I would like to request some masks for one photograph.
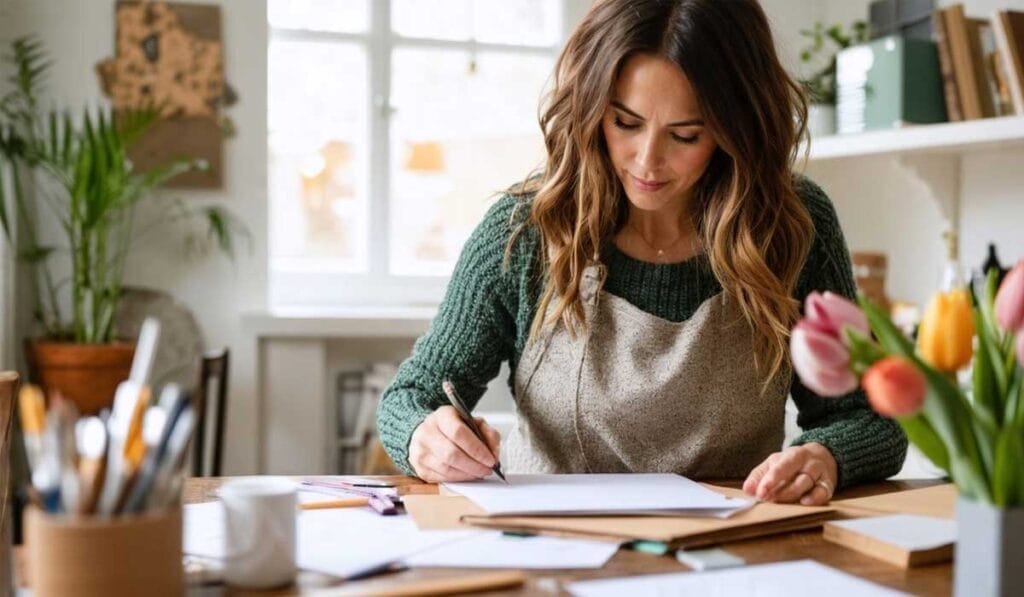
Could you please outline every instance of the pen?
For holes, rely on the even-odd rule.
[[[350,507],[359,507],[369,505],[370,498],[366,497],[354,497],[352,498],[331,500],[316,502],[312,502],[300,504],[300,508],[304,510],[341,508]]]
[[[46,410],[44,397],[40,387],[33,385],[27,384],[22,386],[19,395],[19,411],[25,447],[30,469],[35,470],[40,466],[43,456],[43,432],[46,422]]]
[[[450,402],[454,407],[462,419],[475,435],[487,446],[486,440],[481,430],[461,399],[457,394],[453,383],[448,380],[444,380],[442,384],[443,389]],[[497,476],[506,484],[509,483],[502,472],[500,463],[495,454],[495,465],[491,468]]]
[[[107,433],[106,426],[99,417],[94,416],[80,420],[76,426],[76,432],[79,456],[79,468],[78,472],[80,479],[81,497],[79,503],[79,513],[86,514],[91,514],[95,509],[104,478],[105,472],[105,458],[107,446]]]

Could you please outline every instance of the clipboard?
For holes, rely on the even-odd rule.
[[[663,543],[673,549],[701,547],[773,534],[819,527],[826,521],[836,516],[836,509],[829,506],[819,507],[762,502],[727,519],[661,516],[491,516],[465,497],[446,495],[411,495],[404,498],[406,509],[420,529],[446,529],[476,527],[507,531],[614,541],[651,541]],[[705,485],[713,490],[727,496],[738,497],[743,495],[741,490]]]

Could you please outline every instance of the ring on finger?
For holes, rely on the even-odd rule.
[[[814,485],[822,487],[826,492],[827,496],[831,497],[833,494],[833,489],[831,485],[825,480],[821,478],[815,480]]]

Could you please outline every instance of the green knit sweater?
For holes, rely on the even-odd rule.
[[[378,413],[378,432],[384,447],[399,468],[412,475],[407,452],[413,431],[431,411],[448,403],[441,389],[442,379],[451,379],[470,408],[476,404],[504,361],[510,362],[511,382],[537,307],[542,277],[538,264],[539,234],[531,227],[517,239],[507,266],[503,263],[506,244],[514,227],[528,212],[528,198],[505,195],[492,206],[465,245],[440,307],[428,331],[415,344],[413,350],[382,398]],[[819,397],[793,376],[790,392],[799,411],[797,422],[804,431],[793,443],[819,442],[829,448],[838,464],[839,488],[863,481],[883,479],[899,471],[906,455],[907,439],[897,423],[872,412],[862,392],[857,391],[838,399]],[[688,319],[704,301],[722,291],[704,255],[677,264],[656,264],[635,260],[609,242],[601,257],[607,269],[605,290],[656,316],[676,322]],[[856,294],[848,251],[832,202],[816,184],[800,178],[797,187],[815,225],[815,237],[794,294],[801,300],[812,290],[829,290],[851,298]]]

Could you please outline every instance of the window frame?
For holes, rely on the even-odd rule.
[[[565,38],[567,17],[571,12],[570,0],[558,0],[560,38],[552,45],[538,46],[480,42],[473,40],[445,40],[402,36],[391,31],[391,0],[365,0],[370,7],[368,29],[360,33],[274,27],[268,21],[269,41],[319,41],[352,43],[362,45],[367,57],[367,113],[370,119],[368,128],[369,172],[365,173],[367,182],[368,220],[368,271],[364,273],[331,272],[328,268],[285,268],[279,263],[289,261],[268,255],[269,302],[271,307],[328,307],[344,305],[437,305],[443,297],[450,276],[410,276],[389,274],[390,252],[390,125],[394,108],[388,103],[391,96],[392,54],[396,48],[434,48],[472,52],[492,51],[556,57]],[[268,210],[274,201],[268,192]],[[273,233],[268,223],[268,235]]]

